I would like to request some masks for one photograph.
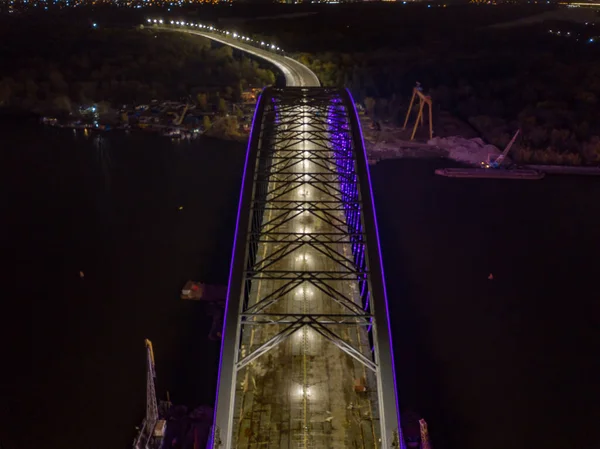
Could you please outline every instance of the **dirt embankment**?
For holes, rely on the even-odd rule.
[[[478,166],[492,154],[494,158],[501,153],[497,147],[487,144],[467,125],[449,115],[440,117],[440,122],[436,126],[436,135],[430,140],[427,127],[418,127],[415,136],[415,140],[410,140],[414,124],[409,124],[406,129],[386,123],[380,123],[380,130],[374,129],[372,122],[368,117],[362,115],[361,120],[369,159],[376,161],[388,159],[407,158],[448,158],[456,161]]]

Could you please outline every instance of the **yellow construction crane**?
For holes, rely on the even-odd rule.
[[[416,98],[419,103],[418,115],[412,132],[410,140],[414,140],[417,128],[419,124],[423,125],[423,110],[425,105],[428,105],[429,127],[429,139],[433,139],[433,130],[432,107],[432,101],[430,96],[423,94],[419,81],[413,89],[413,93],[408,110],[403,128],[405,130]]]

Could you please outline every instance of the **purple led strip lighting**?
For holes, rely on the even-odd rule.
[[[367,282],[366,275],[364,280],[363,278],[361,291],[360,298],[362,299],[363,295],[364,297],[364,293],[367,283]]]
[[[358,114],[354,105],[354,100],[349,89],[345,89],[351,101],[359,131],[364,157],[365,164],[371,199],[373,214],[373,220],[375,228],[377,244],[377,248],[379,252],[379,258],[382,280],[387,322],[390,351],[392,366],[392,372],[394,383],[395,396],[397,416],[397,420],[399,428],[400,442],[400,447],[404,447],[400,430],[400,412],[398,400],[396,373],[395,372],[395,365],[392,336],[391,331],[389,310],[386,285],[379,234],[373,191],[365,144]]]
[[[218,404],[220,382],[222,365],[222,361],[224,346],[223,342],[225,335],[228,309],[230,301],[230,295],[233,269],[235,261],[235,257],[237,242],[239,231],[239,224],[242,206],[244,189],[246,181],[246,177],[249,158],[251,150],[252,138],[255,131],[254,127],[261,99],[263,93],[261,92],[257,100],[252,122],[247,148],[239,199],[234,238],[228,283],[226,305],[225,305],[223,325],[221,336],[221,343],[219,367],[216,390],[216,395],[213,419],[212,427],[210,437],[208,441],[207,449],[212,449],[214,443],[214,439],[216,427],[216,420]]]
[[[351,243],[351,248],[354,258],[354,262],[360,270],[362,267],[362,260],[364,256],[364,249],[357,235],[362,232],[362,225],[360,222],[360,211],[351,207],[348,203],[358,200],[358,190],[357,177],[352,159],[353,153],[350,138],[347,133],[340,132],[334,128],[332,119],[328,117],[327,122],[331,125],[330,130],[332,134],[333,151],[338,161],[336,165],[340,178],[340,183],[347,225],[349,226],[351,235],[350,239]],[[329,116],[331,117],[336,110],[336,106],[329,106]],[[341,103],[341,99],[337,98],[332,101],[334,103]],[[348,128],[344,122],[341,127],[347,131]],[[350,177],[353,181],[349,182],[347,177]]]

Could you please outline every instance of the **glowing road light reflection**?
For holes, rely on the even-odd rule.
[[[293,387],[294,396],[295,396],[300,399],[301,398],[305,398],[303,397],[314,399],[315,395],[314,389],[308,386],[304,386],[298,385],[297,387]]]
[[[302,234],[310,234],[311,232],[311,228],[304,226],[300,228],[299,232]]]
[[[311,298],[314,296],[314,292],[312,288],[310,287],[306,287],[302,286],[304,287],[298,287],[295,292],[295,296],[299,299],[306,298]]]
[[[309,262],[311,258],[310,255],[304,254],[303,254],[296,257],[296,261],[301,262]],[[304,289],[303,290],[304,292]]]

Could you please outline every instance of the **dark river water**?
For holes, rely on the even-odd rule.
[[[209,340],[210,319],[201,305],[178,299],[185,280],[226,283],[245,145],[206,139],[182,144],[139,133],[93,135],[40,128],[36,125],[5,123],[0,124],[3,284],[0,317],[0,448],[5,449],[102,449],[129,448],[144,411],[145,394],[144,337],[154,341],[160,397],[168,390],[175,404],[212,404],[217,373],[218,344]],[[428,421],[435,449],[597,449],[600,444],[599,350],[600,346],[600,178],[553,177],[540,181],[456,180],[433,176],[433,169],[450,165],[442,160],[405,160],[380,163],[372,171],[389,295],[401,404],[422,414]]]

